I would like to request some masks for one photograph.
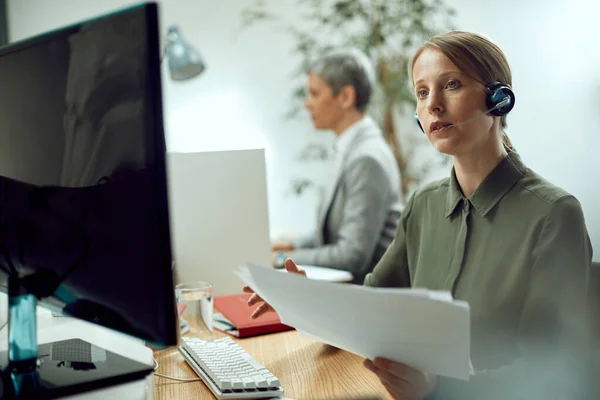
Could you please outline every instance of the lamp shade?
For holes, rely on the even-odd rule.
[[[170,26],[168,32],[168,47],[167,51],[169,71],[172,79],[177,81],[190,79],[198,75],[204,71],[205,65],[198,51],[197,51],[185,41],[178,27],[176,26]]]

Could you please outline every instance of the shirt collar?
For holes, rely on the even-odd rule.
[[[344,157],[348,152],[353,141],[365,128],[371,124],[374,124],[374,122],[369,116],[365,116],[351,125],[337,137],[334,142],[334,151],[337,157]]]
[[[519,155],[514,151],[509,151],[508,155],[501,161],[483,181],[468,200],[481,215],[485,216],[504,196],[524,174],[527,168],[523,163]],[[467,201],[462,192],[458,184],[454,168],[452,168],[449,191],[448,190],[446,205],[446,217],[451,216],[457,207],[461,200]]]

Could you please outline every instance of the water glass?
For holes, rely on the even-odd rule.
[[[178,284],[175,289],[177,302],[185,307],[180,317],[180,326],[182,335],[187,333],[187,336],[204,340],[212,341],[213,337],[213,288],[210,283],[201,281],[193,281]]]

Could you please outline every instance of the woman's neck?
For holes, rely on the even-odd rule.
[[[352,125],[363,118],[366,115],[356,109],[352,109],[345,113],[336,124],[333,130],[338,137]]]
[[[506,156],[507,151],[501,142],[496,140],[489,142],[485,147],[471,153],[459,156],[454,156],[454,165],[457,182],[466,198],[470,198],[473,193],[483,181]]]

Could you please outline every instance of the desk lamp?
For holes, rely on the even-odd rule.
[[[176,25],[171,25],[168,30],[166,51],[168,58],[169,71],[172,79],[176,81],[181,81],[190,79],[199,75],[204,71],[205,65],[198,51],[186,42],[181,33],[180,29]]]

